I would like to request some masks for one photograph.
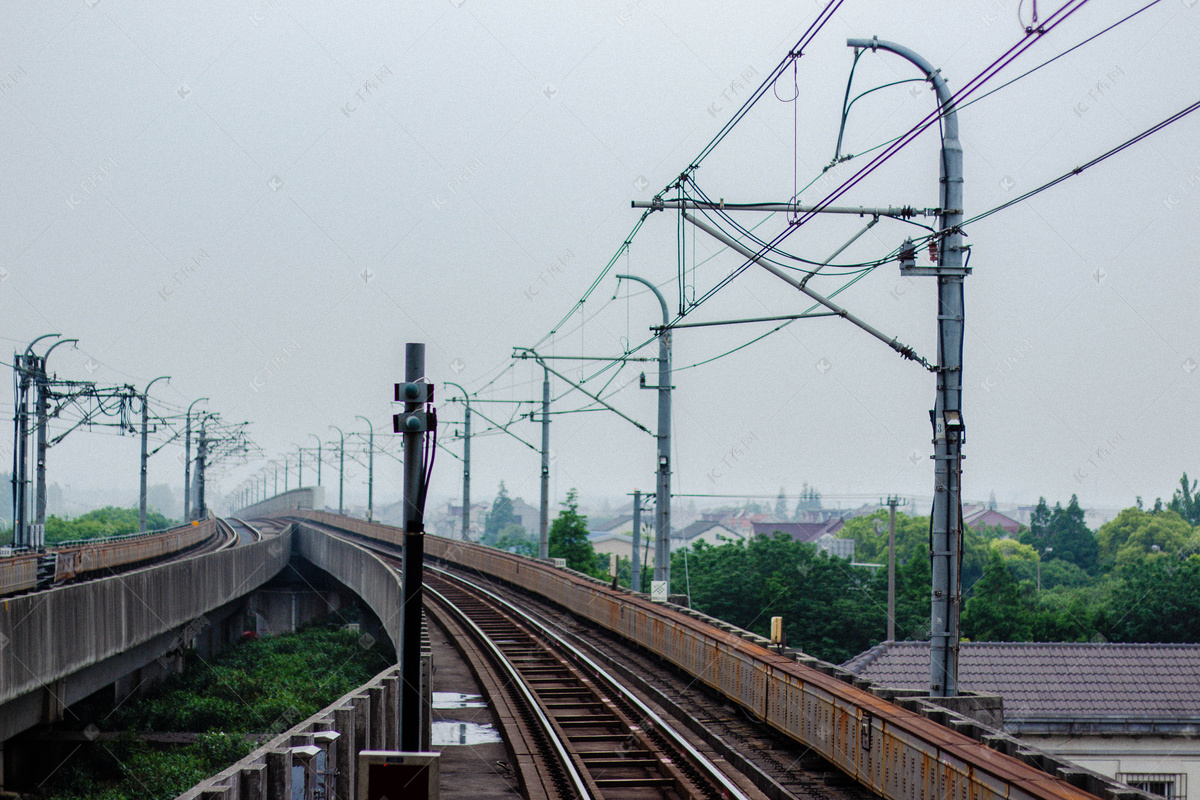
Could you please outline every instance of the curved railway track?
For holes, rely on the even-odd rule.
[[[522,732],[540,744],[528,758],[517,757],[524,786],[540,782],[548,797],[680,800],[695,798],[750,800],[762,796],[728,777],[684,735],[580,649],[550,632],[517,605],[486,588],[432,566],[426,579],[427,607],[440,622],[457,621],[490,653],[528,709]],[[549,784],[539,778],[550,774]]]
[[[438,625],[446,629],[487,693],[513,756],[527,798],[615,798],[644,800],[760,800],[767,797],[742,775],[726,775],[736,771],[720,757],[705,755],[675,721],[656,711],[601,664],[596,652],[587,653],[554,625],[499,592],[438,566],[426,565],[425,606]],[[400,560],[393,548],[335,526],[305,521],[372,551],[399,570]]]
[[[543,608],[537,635],[574,627],[581,637],[604,636],[642,653],[642,660],[628,658],[617,645],[597,644],[631,686],[638,685],[639,664],[677,672],[664,686],[688,690],[689,698],[656,697],[654,702],[686,719],[692,730],[711,718],[711,734],[726,741],[728,750],[712,745],[771,798],[881,796],[890,800],[1089,800],[1145,796],[1135,790],[1036,749],[966,717],[919,703],[893,703],[890,690],[861,682],[832,665],[802,656],[793,658],[766,647],[767,640],[689,615],[687,611],[618,590],[581,574],[486,547],[438,537],[425,538],[426,564],[443,564],[513,599],[522,609]],[[353,538],[362,546],[397,555],[404,535],[395,527],[314,511],[288,517],[308,525]],[[694,701],[706,691],[733,710],[707,714]],[[759,757],[756,746],[776,735],[792,744],[790,755],[782,747]]]
[[[210,518],[197,525],[186,525],[166,530],[99,539],[64,542],[42,551],[24,551],[0,560],[0,596],[7,597],[112,575],[156,564],[235,547],[241,542],[261,539],[261,533],[243,521]]]

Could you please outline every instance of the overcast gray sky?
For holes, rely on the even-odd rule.
[[[59,347],[49,365],[59,376],[122,384],[170,374],[153,392],[176,406],[205,395],[226,420],[250,420],[254,439],[272,456],[366,415],[386,433],[406,340],[427,342],[429,378],[479,389],[508,365],[512,347],[537,342],[586,290],[638,219],[630,199],[647,199],[678,175],[796,41],[823,3],[712,3],[612,0],[594,4],[450,2],[322,4],[292,0],[185,4],[69,0],[6,4],[1,58],[0,337],[15,350],[48,331],[81,339],[78,352]],[[968,229],[974,273],[967,280],[965,496],[1011,503],[1079,496],[1085,505],[1115,508],[1171,491],[1182,471],[1200,472],[1196,253],[1200,250],[1200,115],[1194,115],[1076,179]],[[930,494],[932,376],[840,319],[803,320],[733,355],[676,374],[674,484],[679,493],[772,493],[810,482],[828,495]],[[967,217],[998,204],[1078,165],[1198,99],[1200,10],[1194,0],[1164,0],[1135,20],[961,113]],[[799,60],[797,81],[783,79],[697,173],[707,193],[733,201],[784,201],[831,161],[852,53],[845,38],[876,35],[913,47],[959,88],[1024,36],[1016,1],[887,3],[850,0]],[[575,485],[588,498],[653,487],[654,440],[608,412],[556,417],[552,436],[556,498]],[[644,339],[660,313],[652,297],[609,278],[545,351],[608,356]],[[894,264],[879,268],[838,296],[849,309],[933,358],[935,315],[933,279],[901,279]],[[50,453],[50,480],[132,501],[137,487],[137,439],[77,431]],[[850,194],[852,204],[936,206],[937,138],[930,130]],[[904,132],[934,108],[930,90],[905,83],[863,98],[850,115],[843,152],[856,153]],[[796,313],[806,307],[783,283],[761,271],[746,273],[692,315],[700,320]],[[500,480],[531,501],[537,497],[537,454],[500,434],[475,441],[475,497],[490,498]],[[677,303],[675,217],[653,214],[619,266],[657,282]],[[999,75],[992,87],[1066,49],[1129,12],[1134,4],[1092,1]],[[718,355],[769,329],[759,325],[677,331],[673,347],[678,368]],[[862,225],[861,219],[819,219],[787,240],[792,253],[823,260]],[[842,255],[849,262],[881,257],[918,229],[884,220]],[[688,235],[701,293],[741,261]],[[917,74],[897,57],[873,54],[860,60],[854,91]],[[489,387],[484,397],[529,400],[541,393],[534,366],[523,361]],[[627,369],[611,402],[652,427],[655,400]],[[460,491],[460,463],[441,453],[432,494],[445,499]],[[173,444],[151,460],[151,482],[183,483]],[[399,464],[380,460],[378,503],[398,500]],[[800,196],[813,202],[868,159],[845,163]],[[261,461],[225,471],[219,480],[226,491],[262,467]],[[811,284],[828,293],[845,282],[831,276]],[[535,425],[519,421],[512,429],[534,441]],[[441,405],[442,419],[459,418],[461,407]],[[348,491],[365,496],[359,469]],[[507,420],[513,405],[483,409]],[[577,393],[555,407],[580,407]]]

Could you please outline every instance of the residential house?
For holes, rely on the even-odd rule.
[[[1172,800],[1186,800],[1188,784],[1200,782],[1200,644],[1026,643],[962,642],[959,651],[959,684],[966,690],[1003,697],[1005,730],[1033,745],[1085,767]],[[898,689],[927,690],[929,675],[929,642],[883,642],[842,665],[846,669],[877,684]]]
[[[671,539],[671,548],[672,552],[682,547],[689,547],[698,542],[704,542],[710,545],[716,546],[745,539],[745,535],[739,531],[734,530],[714,520],[699,520],[681,529],[674,530]]]
[[[853,539],[840,538],[835,535],[844,528],[844,522],[840,517],[822,522],[756,522],[753,526],[753,533],[771,535],[777,532],[788,534],[796,541],[815,544],[820,552],[826,552],[833,556],[853,560],[855,552],[855,543]]]
[[[1021,527],[1021,522],[994,509],[983,506],[964,505],[962,509],[964,526],[972,528],[979,527],[988,527],[999,528],[1011,535],[1017,534]]]

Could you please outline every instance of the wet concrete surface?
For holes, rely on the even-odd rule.
[[[445,632],[430,619],[429,630],[435,668],[433,679],[434,702],[433,715],[432,747],[441,753],[440,774],[440,787],[442,800],[485,798],[521,798],[517,781],[508,763],[509,757],[496,729],[496,720],[480,695],[481,690],[466,663],[448,639]]]

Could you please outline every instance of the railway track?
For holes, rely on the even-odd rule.
[[[531,800],[579,798],[637,800],[763,800],[767,797],[741,776],[719,758],[714,759],[697,747],[675,722],[650,707],[598,661],[511,600],[490,589],[434,565],[426,565],[425,606],[437,624],[447,630],[483,685],[513,756],[525,796]],[[394,550],[332,526],[316,523],[320,528],[369,549],[399,570],[400,561]]]
[[[492,591],[432,567],[426,577],[427,607],[441,624],[454,625],[469,632],[499,667],[526,708],[517,734],[532,741],[533,747],[519,746],[518,767],[524,787],[537,784],[529,796],[648,799],[723,798],[749,800],[763,796],[728,777],[680,732],[581,650],[552,634],[519,607]]]
[[[506,697],[505,683],[515,683],[511,676],[499,681],[484,674],[488,666],[484,647],[462,643],[473,637],[466,626],[458,626],[453,611],[440,615],[436,596],[431,602],[428,587],[441,594],[448,581],[460,588],[449,590],[453,597],[465,589],[472,598],[464,602],[471,608],[482,608],[481,592],[522,618],[522,640],[510,632],[505,638],[519,658],[529,651],[528,636],[553,641],[608,673],[609,695],[633,696],[639,707],[646,705],[623,686],[630,686],[672,716],[670,727],[663,721],[663,714],[654,714],[660,729],[671,728],[677,737],[685,726],[713,757],[746,776],[732,794],[722,785],[723,794],[675,795],[673,786],[656,786],[649,797],[757,797],[775,800],[867,800],[878,796],[857,784],[815,752],[773,732],[762,721],[749,718],[744,711],[638,647],[576,619],[553,604],[501,584],[482,574],[456,575],[456,570],[426,564],[426,605],[459,646],[469,663],[485,665],[475,668],[482,685],[495,687],[489,693],[507,740],[513,743],[518,767],[525,758],[527,775],[546,776],[559,767],[542,762],[537,749],[545,747],[537,733],[530,731],[529,709],[519,701]],[[588,743],[592,760],[607,754],[609,763],[597,762],[595,766],[611,768],[613,762],[626,764],[634,750],[633,740],[601,729],[593,742],[610,744],[607,748]],[[385,543],[329,524],[305,520],[308,524],[372,550],[384,560],[400,566],[395,549]],[[527,797],[556,797],[561,795],[532,791],[526,782]],[[574,691],[577,687],[549,682],[548,689]],[[611,797],[629,797],[613,788],[608,787]]]
[[[735,705],[704,688],[657,657],[578,620],[551,605],[478,576],[470,578],[517,605],[543,630],[550,630],[620,676],[625,685],[638,688],[640,693],[671,713],[673,717],[751,779],[755,786],[773,800],[867,800],[878,796],[859,786],[813,751],[779,735]],[[453,574],[453,570],[427,566],[427,570]]]

